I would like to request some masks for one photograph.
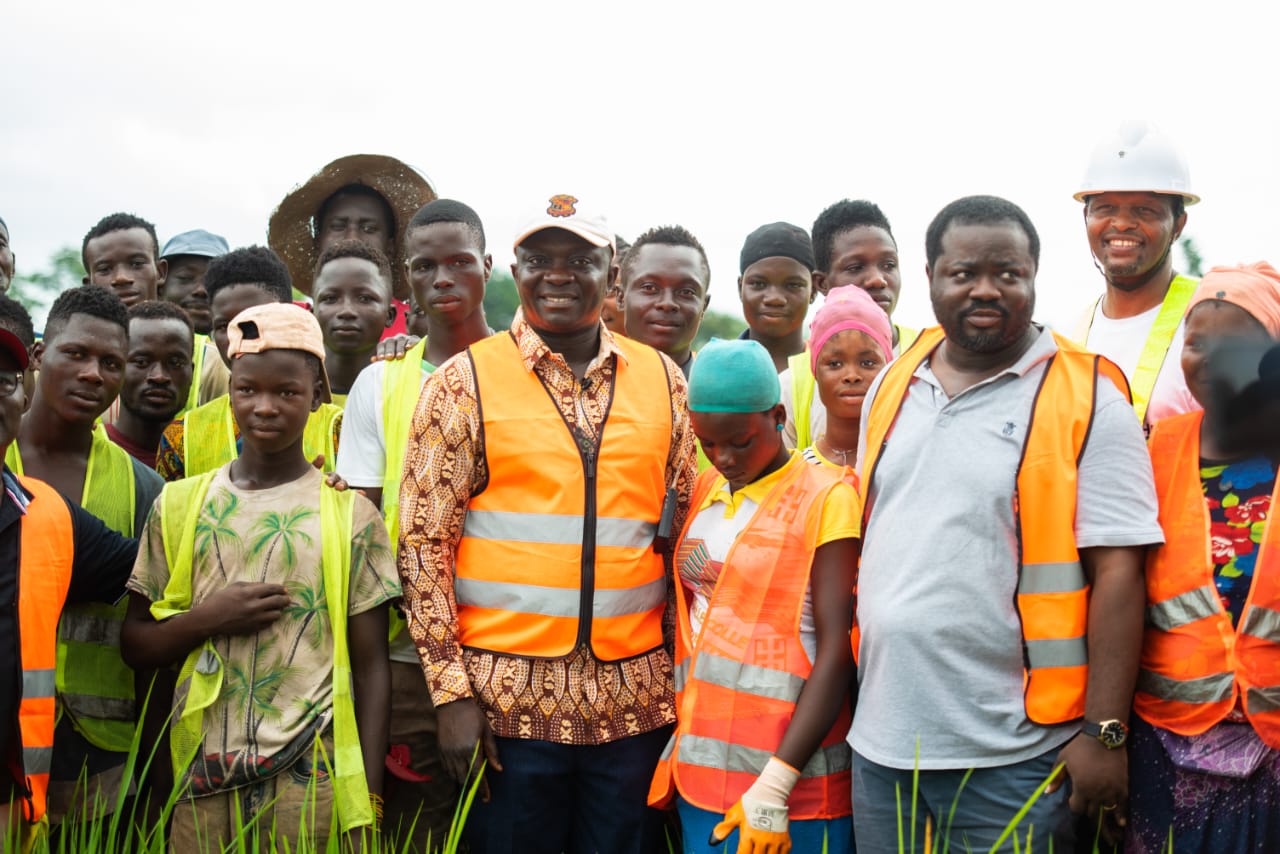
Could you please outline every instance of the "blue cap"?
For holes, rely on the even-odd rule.
[[[713,339],[696,354],[690,378],[688,394],[689,410],[698,412],[760,413],[771,409],[780,402],[780,386],[775,366],[767,350],[758,341],[741,339],[735,340]]]
[[[213,258],[229,253],[229,245],[225,238],[204,230],[198,229],[176,235],[169,239],[160,254],[160,259],[182,255],[189,255]]]

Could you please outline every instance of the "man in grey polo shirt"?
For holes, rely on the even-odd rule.
[[[1162,541],[1150,463],[1118,369],[1031,322],[1040,240],[1026,213],[1003,199],[979,196],[958,200],[942,210],[929,227],[926,246],[932,303],[941,327],[921,333],[926,343],[883,372],[868,394],[859,453],[866,503],[857,608],[860,694],[853,727],[855,836],[859,853],[897,851],[898,816],[916,814],[920,840],[926,818],[955,846],[989,851],[1011,819],[1058,764],[1066,764],[1053,793],[1042,796],[1017,829],[1022,850],[1071,850],[1071,812],[1108,815],[1110,831],[1123,822],[1127,776],[1124,743],[1142,633],[1144,547]],[[910,809],[913,767],[919,769],[919,805]]]

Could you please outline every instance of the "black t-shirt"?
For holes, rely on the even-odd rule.
[[[22,684],[21,649],[18,619],[18,572],[20,563],[21,527],[26,517],[42,513],[38,499],[25,489],[5,465],[0,493],[0,799],[7,801],[12,794],[21,768],[21,743],[18,716]],[[65,534],[73,538],[74,550],[72,573],[66,603],[99,602],[114,603],[122,596],[136,558],[137,540],[123,537],[87,511],[59,496],[70,509],[71,529]]]

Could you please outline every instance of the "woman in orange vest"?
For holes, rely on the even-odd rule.
[[[773,360],[759,342],[714,340],[701,351],[692,371],[689,396],[692,425],[713,468],[701,473],[695,487],[691,513],[677,546],[676,731],[655,773],[649,803],[664,807],[674,800],[684,828],[684,851],[785,852],[789,850],[847,852],[851,842],[851,751],[845,740],[850,723],[852,585],[858,550],[858,499],[845,470],[809,465],[783,445],[784,410]]]
[[[1129,852],[1151,852],[1173,850],[1180,852],[1280,851],[1280,521],[1276,473],[1280,444],[1280,349],[1262,355],[1280,339],[1280,275],[1266,263],[1212,270],[1198,285],[1186,317],[1182,366],[1189,389],[1205,410],[1158,421],[1149,440],[1166,544],[1150,552],[1146,569],[1147,619],[1131,739]]]
[[[883,308],[860,286],[848,285],[832,289],[810,325],[809,355],[817,392],[826,412],[824,431],[801,453],[808,462],[840,468],[855,465],[863,402],[870,385],[893,357],[891,325]]]

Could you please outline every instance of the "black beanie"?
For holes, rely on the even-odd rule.
[[[740,274],[745,272],[748,267],[764,258],[781,256],[794,259],[811,272],[815,267],[815,262],[811,239],[806,230],[798,226],[784,222],[777,222],[759,227],[747,237],[740,254]]]

